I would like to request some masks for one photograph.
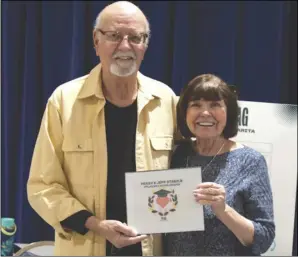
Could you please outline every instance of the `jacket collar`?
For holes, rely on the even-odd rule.
[[[104,99],[104,96],[102,91],[101,74],[101,64],[99,64],[93,68],[87,77],[78,95],[78,99],[82,99],[87,98],[94,95],[98,98],[100,99]]]
[[[100,99],[104,99],[105,98],[102,90],[101,73],[101,64],[99,64],[93,68],[86,79],[78,95],[78,99],[82,99],[87,98],[93,96],[95,96]],[[138,84],[139,86],[139,90],[145,98],[151,99],[155,97],[160,98],[162,97],[157,87],[150,78],[147,77],[140,72],[138,72],[137,77]]]

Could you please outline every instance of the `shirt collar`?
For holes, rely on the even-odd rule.
[[[102,71],[101,64],[99,64],[93,68],[89,74],[83,85],[83,86],[78,95],[78,99],[82,99],[87,98],[91,96],[95,96],[100,99],[104,99],[105,98],[102,90],[101,71]],[[138,86],[139,84],[139,89],[143,94],[146,97],[150,99],[151,98],[155,97],[160,98],[162,97],[160,91],[157,86],[151,78],[147,77],[140,72],[138,72],[137,76]]]

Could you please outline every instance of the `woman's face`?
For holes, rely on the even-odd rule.
[[[199,99],[201,100],[196,100],[189,102],[186,114],[186,122],[189,129],[196,137],[204,139],[217,137],[222,135],[222,133],[226,125],[227,119],[227,108],[225,104],[224,100],[214,101],[207,101],[203,99]]]

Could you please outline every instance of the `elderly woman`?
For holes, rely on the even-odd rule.
[[[238,128],[238,112],[237,97],[224,81],[214,75],[206,74],[194,78],[183,90],[177,105],[177,115],[178,127],[182,135],[187,141],[178,145],[173,154],[171,168],[177,168],[201,166],[202,178],[202,183],[192,190],[195,202],[204,206],[205,230],[179,233],[172,233],[164,235],[164,246],[166,255],[260,255],[268,250],[275,237],[275,226],[274,222],[272,193],[265,159],[260,153],[248,147],[235,142],[229,139],[237,135]]]

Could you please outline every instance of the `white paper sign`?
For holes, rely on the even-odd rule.
[[[233,139],[239,142],[251,147],[263,154],[267,162],[273,194],[275,222],[276,226],[276,237],[274,242],[268,251],[263,255],[278,256],[292,256],[292,251],[296,195],[297,179],[297,106],[295,105],[239,101],[240,110],[239,125],[239,130],[238,135]]]
[[[203,207],[194,200],[193,191],[201,181],[201,167],[191,167],[193,168],[174,169],[157,171],[125,173],[126,185],[127,217],[128,225],[136,229],[139,234],[144,234],[165,233],[176,232],[197,231],[204,230],[204,220]]]

